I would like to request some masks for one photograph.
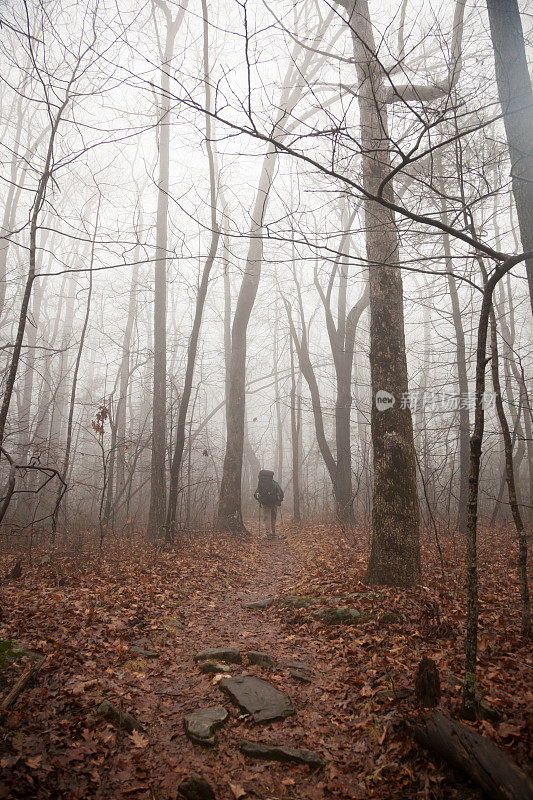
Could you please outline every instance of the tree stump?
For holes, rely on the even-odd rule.
[[[432,708],[438,705],[440,701],[441,695],[440,679],[438,669],[435,662],[424,655],[418,666],[415,682],[415,693],[419,705],[425,708]]]

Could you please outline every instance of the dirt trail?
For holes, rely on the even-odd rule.
[[[228,783],[233,783],[262,798],[323,798],[332,796],[325,785],[332,787],[342,761],[350,762],[351,732],[348,726],[340,733],[334,705],[346,706],[347,693],[343,676],[313,638],[301,634],[300,626],[291,624],[290,612],[278,600],[293,592],[303,573],[298,555],[286,540],[280,538],[275,541],[253,540],[248,544],[249,554],[237,583],[228,572],[228,586],[215,596],[196,594],[189,599],[188,607],[194,622],[190,636],[180,637],[175,646],[175,655],[182,668],[176,683],[187,683],[188,687],[180,711],[185,714],[200,707],[221,703],[230,709],[231,719],[218,734],[219,744],[213,752],[192,744],[179,732],[173,742],[185,766],[206,776],[218,789],[217,798],[232,798]],[[276,666],[271,670],[245,664],[232,668],[232,674],[248,674],[266,679],[290,697],[296,711],[294,716],[265,725],[256,725],[247,719],[240,719],[239,710],[232,707],[210,676],[201,674],[193,661],[194,654],[203,648],[233,645],[244,654],[249,650],[263,651],[275,659]],[[326,769],[317,774],[304,767],[250,761],[239,754],[238,745],[242,739],[313,749],[328,761]],[[311,683],[303,683],[291,677],[284,664],[294,660],[308,662],[314,671]],[[273,596],[275,603],[264,610],[244,610],[241,604]],[[353,786],[340,796],[347,798],[364,796]],[[219,557],[221,569],[233,559],[232,554]],[[166,737],[162,728],[161,739]],[[335,699],[331,698],[332,686]]]

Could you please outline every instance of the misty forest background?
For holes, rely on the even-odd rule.
[[[45,553],[46,565],[63,558],[95,558],[96,575],[125,542],[157,557],[208,542],[231,542],[241,556],[257,534],[257,503],[252,499],[260,468],[272,469],[285,494],[280,530],[302,542],[337,541],[337,572],[357,553],[358,579],[375,586],[414,587],[453,575],[459,580],[466,660],[461,666],[463,715],[480,718],[475,669],[479,653],[478,548],[488,546],[483,575],[510,576],[518,636],[532,633],[526,552],[533,515],[532,315],[533,303],[533,99],[530,74],[533,21],[528,5],[514,0],[279,2],[180,0],[121,1],[9,0],[0,6],[0,371],[2,386],[0,413],[0,546],[7,563]],[[383,396],[395,402],[384,411],[375,401]]]

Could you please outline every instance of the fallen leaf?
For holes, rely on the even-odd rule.
[[[232,793],[235,799],[235,800],[239,800],[244,797],[247,793],[245,789],[240,785],[229,782],[229,786]]]
[[[135,748],[143,748],[147,746],[148,742],[148,737],[139,732],[134,730],[131,735],[131,739]]]

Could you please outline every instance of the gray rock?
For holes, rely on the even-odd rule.
[[[267,668],[272,668],[274,665],[274,661],[271,656],[266,653],[258,651],[250,651],[246,653],[246,658],[249,664]]]
[[[346,607],[324,607],[315,613],[314,617],[326,624],[352,624],[365,623],[371,620],[374,615],[367,611],[362,612],[352,608]]]
[[[230,667],[224,664],[212,661],[205,661],[200,663],[200,671],[205,674],[209,674],[230,673]]]
[[[242,608],[250,610],[263,610],[267,608],[274,602],[274,598],[270,597],[258,600],[242,603]]]
[[[254,722],[265,722],[286,717],[294,714],[294,709],[288,697],[266,681],[253,677],[240,676],[232,678],[225,678],[220,681],[219,686],[230,698],[236,704],[245,712],[252,715]]]
[[[290,675],[294,678],[303,682],[310,683],[311,681],[312,672],[311,668],[307,663],[303,662],[294,661],[286,664],[286,667],[289,671]]]
[[[228,718],[228,711],[219,705],[198,710],[184,717],[184,727],[187,735],[193,742],[209,746],[213,746],[216,744],[215,731],[223,725]]]
[[[187,800],[216,800],[215,794],[211,786],[206,779],[196,774],[193,774],[181,783],[178,788],[179,794]]]
[[[273,761],[289,762],[305,764],[314,767],[323,767],[326,763],[314,752],[306,749],[286,747],[287,746],[264,744],[256,742],[242,741],[239,747],[240,751],[245,755],[254,758]]]
[[[194,661],[204,661],[208,660],[215,661],[219,661],[229,663],[241,663],[242,660],[240,652],[236,648],[228,647],[223,647],[221,648],[211,648],[201,651],[194,656]]]

